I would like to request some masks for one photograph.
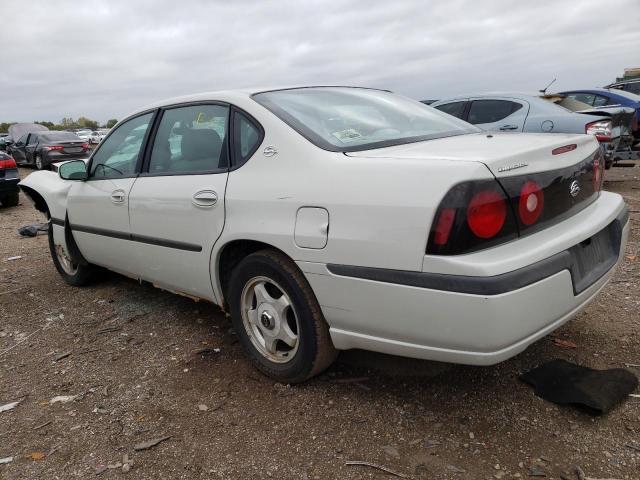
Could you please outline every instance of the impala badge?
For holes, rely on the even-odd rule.
[[[581,188],[579,182],[576,180],[574,180],[570,185],[569,191],[572,197],[576,197],[579,193]]]
[[[498,168],[498,172],[504,172],[509,171],[528,166],[528,164],[523,162],[524,163],[520,163],[509,165],[503,166]]]

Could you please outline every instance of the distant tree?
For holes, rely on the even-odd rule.
[[[9,128],[13,123],[14,122],[3,122],[1,123],[0,124],[0,133],[7,133]]]
[[[60,121],[60,125],[65,129],[70,129],[78,127],[74,119],[70,117],[65,117]]]
[[[98,121],[91,120],[87,118],[82,116],[77,119],[76,123],[81,127],[93,129],[97,129],[99,125]]]
[[[116,119],[109,119],[106,123],[106,128],[111,128],[117,124],[118,120]]]

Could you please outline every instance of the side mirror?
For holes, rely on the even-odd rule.
[[[88,179],[87,167],[86,163],[82,160],[74,160],[62,164],[58,169],[58,173],[61,178],[67,180],[75,180],[82,181]]]

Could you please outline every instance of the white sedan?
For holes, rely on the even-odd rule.
[[[50,219],[50,246],[54,265],[68,284],[80,286],[90,282],[100,266],[181,294],[212,302],[229,311],[241,343],[258,369],[282,382],[301,382],[322,371],[333,361],[338,350],[357,348],[411,357],[486,366],[512,357],[574,316],[604,287],[623,251],[629,229],[627,208],[621,196],[602,190],[604,164],[598,142],[588,135],[488,133],[418,102],[385,91],[342,87],[314,87],[261,91],[235,91],[194,95],[153,104],[117,124],[88,160],[63,163],[57,172],[34,172],[21,183],[21,188]]]

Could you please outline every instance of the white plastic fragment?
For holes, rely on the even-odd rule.
[[[13,402],[0,406],[0,413],[3,412],[11,410],[21,403],[21,399],[20,401]]]
[[[22,256],[15,256],[11,257],[9,257],[5,260],[9,261],[12,261],[17,260],[23,258]]]
[[[53,398],[49,401],[50,404],[59,403],[67,403],[73,401],[81,395],[69,395],[67,396],[57,396]]]
[[[7,457],[3,458],[0,458],[0,464],[7,464],[13,461],[13,457]]]

